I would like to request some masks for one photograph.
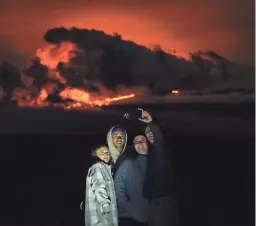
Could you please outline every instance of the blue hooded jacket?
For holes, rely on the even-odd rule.
[[[115,191],[117,200],[118,212],[118,218],[131,218],[139,222],[147,222],[149,217],[149,201],[143,197],[143,187],[144,181],[147,165],[148,159],[148,155],[143,155],[137,154],[133,158],[129,158],[124,160],[120,165],[117,170],[114,181],[115,187]]]

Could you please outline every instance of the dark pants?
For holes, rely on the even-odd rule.
[[[148,223],[141,223],[134,220],[130,218],[119,218],[119,226],[148,226]]]
[[[178,224],[178,196],[176,195],[170,195],[170,196],[155,198],[154,199],[150,201],[150,213],[149,226],[177,226]]]

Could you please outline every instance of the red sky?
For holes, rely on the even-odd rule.
[[[158,0],[144,1],[140,0],[134,1],[110,0],[32,0],[0,0],[0,58],[10,61],[18,66],[23,66],[35,52],[37,48],[42,47],[44,43],[43,36],[48,29],[61,26],[69,27],[90,28],[99,29],[109,33],[117,32],[121,34],[124,39],[128,39],[147,46],[151,44],[159,44],[166,49],[176,49],[178,53],[182,54],[192,51],[209,49],[215,51],[229,59],[245,63],[254,63],[254,0],[174,0],[164,1]]]

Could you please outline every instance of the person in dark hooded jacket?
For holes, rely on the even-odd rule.
[[[167,152],[171,150],[166,146],[164,134],[162,129],[155,119],[153,119],[149,113],[141,109],[142,111],[142,116],[139,120],[144,122],[148,124],[145,130],[145,133],[148,139],[152,146],[149,156],[147,170],[144,183],[144,187],[143,191],[144,195],[151,203],[150,208],[150,226],[176,226],[178,223],[178,206],[177,185],[177,181],[175,173]]]

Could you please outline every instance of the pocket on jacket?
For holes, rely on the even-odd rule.
[[[106,219],[103,214],[103,224],[105,226],[114,226],[113,221],[113,217],[111,211],[110,211],[107,218]]]

